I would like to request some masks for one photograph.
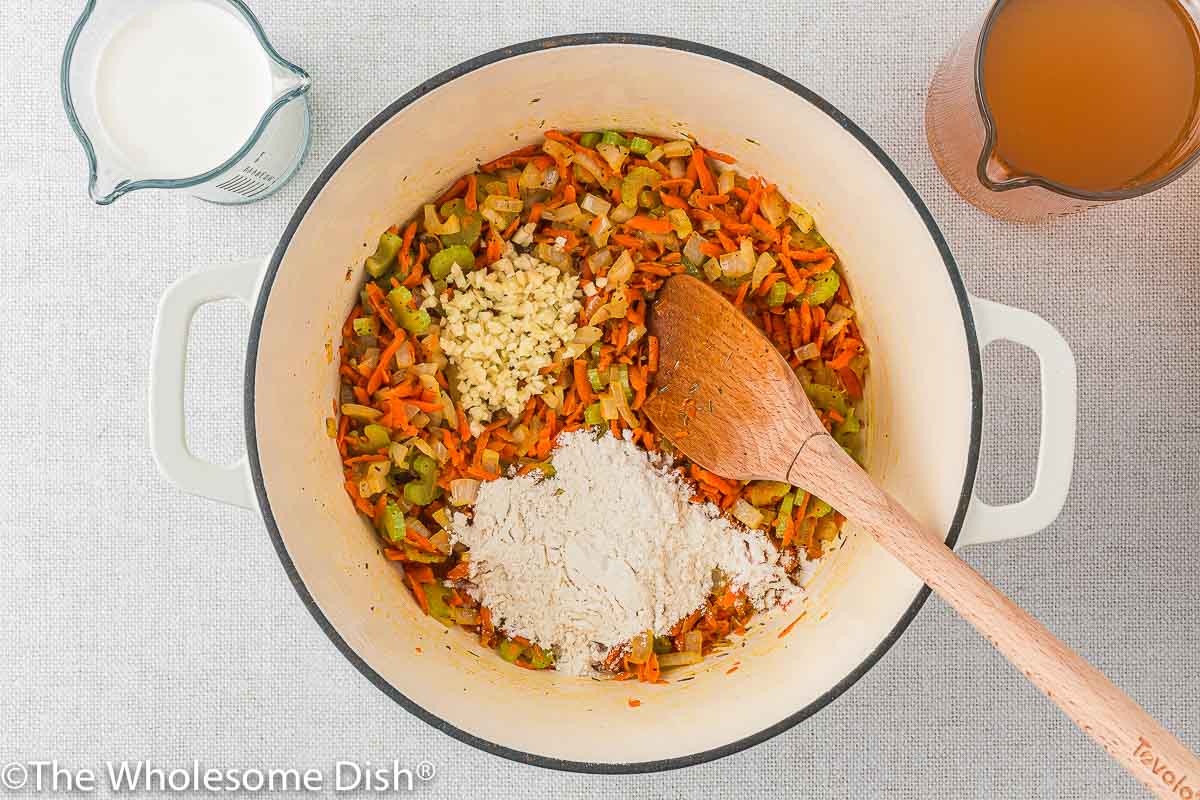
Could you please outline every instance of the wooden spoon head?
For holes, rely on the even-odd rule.
[[[691,460],[724,477],[737,480],[760,479],[785,480],[795,456],[809,436],[825,432],[791,367],[762,332],[745,315],[708,284],[688,275],[671,277],[659,292],[647,326],[659,342],[659,368],[643,410],[661,433]]]

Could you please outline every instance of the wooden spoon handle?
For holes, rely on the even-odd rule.
[[[928,531],[849,459],[832,440],[823,436],[806,443],[788,478],[797,485],[808,487],[868,530],[880,544],[925,582],[990,641],[1015,666],[1118,762],[1157,796],[1171,800],[1200,800],[1200,760],[1121,690],[956,555],[936,536]]]

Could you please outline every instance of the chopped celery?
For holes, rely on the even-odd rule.
[[[412,295],[410,289],[403,287],[397,287],[388,292],[387,299],[395,317],[401,316],[409,310],[409,306],[412,300]]]
[[[475,257],[469,247],[462,245],[456,245],[444,248],[429,260],[429,272],[436,281],[446,278],[450,273],[453,264],[457,263],[464,273],[475,268]]]
[[[599,340],[591,345],[590,352],[593,357],[599,357],[602,348],[602,344]]]
[[[771,286],[767,296],[767,303],[768,307],[777,307],[783,304],[786,298],[789,287],[784,281],[778,281]]]
[[[817,498],[813,497],[812,502],[807,511],[806,516],[819,519],[831,513],[832,507],[824,501]]]
[[[800,489],[786,493],[780,503],[775,522],[776,536],[781,538],[785,535],[787,527],[795,506],[795,499]]]
[[[437,464],[435,460],[429,456],[422,453],[419,453],[413,458],[411,468],[414,473],[420,478],[427,481],[432,482],[436,479]]]
[[[639,196],[643,189],[656,187],[662,180],[661,175],[650,167],[636,166],[631,169],[623,179],[621,185],[621,195],[622,205],[631,208],[637,208]]]
[[[439,581],[423,584],[424,591],[429,608],[430,615],[448,627],[452,625],[450,607],[447,602],[451,589]]]
[[[851,407],[848,414],[845,415],[843,422],[836,423],[834,427],[834,433],[836,439],[846,435],[857,433],[861,430],[861,423],[857,417],[855,408]]]
[[[811,306],[821,305],[830,300],[836,293],[840,285],[840,279],[837,272],[831,269],[814,276],[811,281],[812,289],[806,294],[805,298]]]
[[[402,236],[386,230],[381,236],[375,252],[365,260],[365,268],[371,276],[377,278],[385,274],[395,260],[403,242]]]
[[[427,310],[423,309],[406,309],[406,311],[400,315],[399,321],[406,331],[414,335],[421,335],[427,332],[431,324],[431,319]]]
[[[529,656],[530,666],[536,669],[546,669],[550,667],[554,664],[554,659],[552,653],[548,652],[536,644],[529,647]]]
[[[662,203],[658,192],[651,189],[642,189],[638,195],[638,205],[643,208],[648,209],[657,209]]]
[[[457,216],[460,221],[460,229],[457,233],[443,234],[439,237],[444,246],[473,246],[479,239],[482,232],[483,222],[483,216],[477,211],[472,211],[467,209],[462,199],[455,199],[443,204],[439,211],[441,218],[446,219],[452,216]]]
[[[607,386],[608,381],[606,376],[602,375],[598,368],[592,367],[587,370],[589,382],[593,391],[600,392]]]
[[[632,398],[633,392],[629,379],[629,367],[625,364],[620,364],[615,366],[615,379],[616,379],[627,398]]]
[[[628,140],[618,132],[612,131],[604,131],[600,139],[600,144],[605,144],[614,145],[620,147],[626,147],[630,144]]]
[[[604,421],[601,409],[601,403],[597,401],[591,404],[585,409],[584,422],[587,425],[603,425]]]
[[[377,319],[373,316],[357,317],[353,323],[353,330],[357,336],[378,336],[378,326]]]
[[[429,505],[436,498],[436,486],[433,481],[418,480],[414,480],[405,484],[403,491],[404,499],[412,505],[421,506]]]
[[[510,663],[515,662],[523,653],[524,647],[511,639],[505,638],[500,641],[497,649],[501,658]]]
[[[783,482],[766,480],[754,480],[747,487],[746,496],[750,503],[756,506],[768,506],[777,502],[787,494],[792,487],[788,484]]]
[[[667,212],[666,216],[671,223],[674,231],[681,241],[687,240],[691,235],[693,231],[693,226],[689,217],[685,210],[676,208]]]
[[[835,411],[845,418],[849,413],[849,403],[847,394],[843,390],[817,383],[807,383],[803,387],[810,401],[818,409],[824,411],[830,410]]]
[[[644,138],[634,136],[629,142],[629,149],[635,154],[644,156],[650,152],[653,146],[651,142]]]
[[[578,143],[584,147],[591,148],[601,141],[602,134],[598,132],[585,132],[581,137]]]
[[[431,553],[425,550],[419,548],[406,541],[401,543],[407,560],[417,563],[444,563],[448,557],[446,554],[438,553]]]
[[[369,464],[362,478],[359,482],[359,493],[365,498],[369,498],[384,492],[388,487],[388,474],[390,470],[390,463],[377,461]]]
[[[381,522],[381,532],[388,541],[399,544],[404,541],[406,534],[406,525],[404,516],[398,505],[389,501],[385,506]]]
[[[384,426],[376,424],[368,424],[363,428],[362,433],[365,438],[367,448],[373,451],[377,451],[389,447],[391,443],[390,439],[389,430]]]
[[[371,407],[353,403],[344,403],[341,407],[342,414],[353,419],[372,422],[378,419],[382,416],[382,412],[377,409]]]

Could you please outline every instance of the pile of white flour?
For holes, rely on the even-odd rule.
[[[544,480],[537,474],[486,482],[480,487],[473,522],[458,514],[453,522],[453,536],[470,547],[470,577],[476,595],[508,633],[522,636],[557,653],[557,670],[571,675],[587,675],[612,647],[648,629],[662,635],[707,600],[717,569],[737,588],[745,589],[756,606],[762,609],[800,593],[779,564],[777,551],[761,532],[743,530],[720,517],[714,505],[690,503],[691,490],[679,478],[629,441],[581,431],[561,435],[552,459],[557,476]]]

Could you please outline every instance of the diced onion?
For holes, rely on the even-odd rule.
[[[556,209],[549,209],[543,212],[542,217],[551,221],[569,221],[579,216],[581,212],[579,204],[575,203],[570,204]]]
[[[844,318],[829,326],[826,332],[825,342],[831,341],[839,335],[849,324],[849,318]]]
[[[430,543],[443,554],[449,554],[451,549],[448,532],[441,530],[428,537]],[[442,508],[438,511],[444,511]]]
[[[576,155],[574,150],[560,142],[550,139],[546,139],[543,143],[542,150],[553,158],[564,163],[569,165]]]
[[[489,209],[502,213],[519,213],[524,207],[524,202],[519,198],[512,198],[499,195],[490,195],[484,200],[483,207]]]
[[[518,180],[518,186],[522,189],[528,189],[537,188],[541,186],[543,182],[543,174],[533,161],[529,161],[525,166]]]
[[[764,252],[758,256],[755,266],[752,278],[752,289],[757,289],[763,280],[770,272],[774,270],[776,263],[773,257],[768,253]]]
[[[415,516],[406,519],[407,526],[423,537],[427,539],[430,537],[431,533],[425,525]]]
[[[474,626],[480,624],[480,615],[477,609],[466,606],[457,606],[449,608],[449,614],[452,621],[458,625],[467,626]]]
[[[703,634],[699,631],[693,630],[684,635],[684,651],[699,654],[702,652]]]
[[[610,394],[604,394],[599,397],[601,415],[606,421],[611,420],[615,420],[620,416],[614,400]]]
[[[481,461],[483,469],[490,474],[499,475],[500,471],[500,455],[498,451],[486,447],[482,452]]]
[[[698,265],[704,262],[704,255],[701,248],[705,242],[704,238],[697,233],[693,233],[687,240],[682,253],[684,259],[694,265]]]
[[[395,360],[398,367],[405,368],[412,366],[414,362],[414,351],[411,343],[406,341],[398,349],[395,356]]]
[[[590,153],[582,152],[575,155],[576,164],[584,169],[593,176],[596,180],[600,180],[605,173],[603,168],[600,163]]]
[[[614,229],[614,226],[607,216],[597,216],[598,221],[594,231],[591,235],[594,243],[597,247],[603,248],[606,247]],[[597,252],[607,252],[602,250]]]
[[[779,227],[788,217],[788,203],[776,189],[764,195],[760,203],[760,210],[772,227]]]
[[[722,271],[720,263],[714,258],[709,257],[703,264],[703,269],[706,276],[710,281],[714,281],[721,277]]]
[[[403,444],[397,443],[392,443],[389,447],[389,456],[392,462],[396,467],[403,468],[406,463],[409,448]]]
[[[590,346],[596,342],[602,337],[603,333],[600,328],[591,326],[583,326],[578,328],[573,341],[583,344],[586,346]]]
[[[720,172],[717,179],[717,194],[728,194],[734,189],[736,174],[733,169],[727,169]]]
[[[789,204],[788,215],[796,226],[800,233],[805,234],[809,233],[814,227],[814,220],[811,214],[802,207],[794,204]]]
[[[694,664],[699,663],[703,660],[702,655],[698,652],[670,652],[657,656],[658,665],[662,668],[674,667]]]
[[[752,271],[753,267],[753,263],[748,265],[740,252],[736,252],[723,254],[718,259],[721,273],[726,277],[733,278],[744,276]]]
[[[449,460],[450,456],[448,448],[444,444],[443,440],[439,438],[434,441],[432,448],[435,454],[435,458],[439,464],[444,464]]]
[[[652,163],[658,162],[664,155],[662,147],[658,146],[654,146],[646,155],[646,159]]]
[[[802,362],[810,360],[820,356],[820,346],[814,342],[810,342],[794,350],[795,357]]]
[[[612,203],[591,193],[587,193],[579,204],[581,208],[591,214],[598,216],[607,215],[612,208]]]
[[[839,303],[835,303],[829,310],[825,318],[832,324],[852,317],[854,313],[853,310]]]
[[[643,325],[633,325],[630,328],[626,344],[626,348],[637,341],[648,331]]]
[[[602,268],[609,266],[612,262],[612,254],[610,250],[606,248],[597,251],[587,258],[587,264],[593,273],[599,272]]]
[[[595,149],[614,171],[619,172],[628,155],[628,150],[617,145],[602,143],[597,145]]]
[[[618,204],[611,212],[609,216],[613,223],[620,224],[629,221],[632,217],[636,215],[636,209],[628,207],[623,204]]]
[[[556,166],[550,166],[543,174],[542,188],[549,190],[553,190],[557,185],[560,179],[560,175]]]
[[[612,382],[609,387],[609,393],[613,400],[618,413],[625,422],[632,428],[638,427],[638,421],[629,406],[624,391],[619,382]]]
[[[685,177],[687,168],[683,158],[671,158],[667,164],[670,177],[673,179],[681,179]]]
[[[443,222],[438,219],[437,210],[433,204],[426,204],[424,207],[424,225],[426,232],[435,235],[453,234],[460,232],[460,222],[457,215],[452,215]]]
[[[436,460],[436,454],[431,445],[429,444],[419,437],[414,437],[408,441],[408,443],[424,454]]]
[[[608,286],[614,289],[619,288],[629,281],[633,274],[635,267],[635,263],[632,256],[628,250],[623,250],[621,254],[613,265],[608,274]]]
[[[662,145],[663,154],[669,158],[677,158],[690,156],[694,150],[691,142],[687,140],[677,140],[666,143]]]
[[[556,410],[561,406],[563,399],[563,387],[559,386],[555,386],[541,394],[541,398],[549,409]]]
[[[648,631],[637,634],[631,639],[630,646],[630,651],[627,657],[630,662],[636,664],[643,664],[649,659],[652,652],[653,644],[653,635]]]
[[[761,511],[743,498],[739,498],[732,507],[731,512],[732,516],[740,522],[752,529],[758,528],[763,523],[764,517]]]
[[[519,445],[525,442],[529,435],[529,430],[527,426],[522,423],[511,431],[513,442]]]

